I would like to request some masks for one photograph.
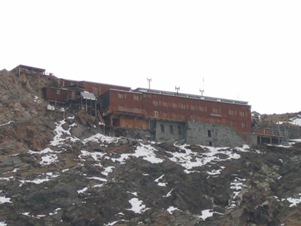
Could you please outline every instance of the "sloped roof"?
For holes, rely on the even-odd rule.
[[[96,100],[96,98],[94,94],[92,93],[90,93],[86,91],[80,93],[82,98],[84,99],[91,100]]]

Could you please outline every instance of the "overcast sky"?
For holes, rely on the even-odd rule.
[[[177,1],[153,0],[149,1],[137,0],[106,1],[98,0],[79,1],[75,0],[12,0],[4,1],[0,2],[0,29],[0,69],[5,68],[9,70],[20,64],[43,68],[61,78],[90,81],[135,87],[148,87],[147,78],[152,78],[151,88],[171,91],[175,91],[175,86],[180,87],[180,92],[198,94],[200,89],[205,89],[204,95],[248,101],[253,110],[263,113],[301,112],[300,89],[301,67],[301,1],[276,1],[255,0],[249,1],[239,0]]]

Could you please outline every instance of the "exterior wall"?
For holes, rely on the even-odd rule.
[[[157,121],[155,121],[155,140],[160,142],[173,143],[176,141],[185,140],[186,134],[186,127],[185,123],[179,122],[175,122],[159,120]]]
[[[60,79],[59,81],[59,85],[62,87],[69,87],[74,86],[81,87],[82,89],[94,94],[97,97],[101,95],[107,91],[111,89],[116,89],[120,90],[129,91],[130,89],[130,87],[119,86],[115,85],[99,83],[84,81],[78,81],[72,80]]]
[[[186,142],[190,144],[199,144],[213,146],[228,146],[232,147],[241,145],[246,143],[236,131],[232,128],[228,126],[210,123],[194,122],[189,121],[191,122],[187,122],[187,135]]]
[[[145,120],[141,118],[130,117],[120,116],[120,127],[126,128],[139,129],[147,130],[148,128],[148,122]]]
[[[250,134],[252,130],[251,125],[251,117],[250,106],[246,104],[240,104],[227,102],[206,100],[201,98],[195,98],[179,96],[176,94],[170,95],[146,92],[148,93],[119,90],[110,89],[101,96],[104,112],[111,117],[109,124],[114,127],[142,129],[149,129],[154,135],[154,140],[166,142],[172,142],[185,139],[189,143],[198,143],[206,145],[223,146],[234,146],[243,144],[249,141],[254,142],[247,134]],[[177,133],[178,126],[182,131],[181,135]],[[208,129],[210,132],[210,137],[208,137]],[[148,126],[146,122],[150,122]]]
[[[143,108],[143,103],[142,94],[140,93],[127,91],[117,90],[110,90],[103,94],[101,98],[103,107],[105,111],[109,113],[113,112],[117,112],[127,114],[134,114],[138,116],[140,115],[144,115]]]
[[[21,74],[36,75],[40,75],[45,73],[45,69],[38,68],[24,65],[20,65],[16,67],[17,68],[12,69],[12,72],[20,76]]]
[[[65,102],[69,99],[69,94],[68,90],[64,89],[61,89],[48,87],[46,88],[45,89],[45,94],[46,100],[50,101]]]

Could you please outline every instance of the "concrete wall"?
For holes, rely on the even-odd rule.
[[[191,122],[187,122],[187,131],[186,142],[190,144],[197,144],[213,146],[228,146],[233,147],[241,145],[246,143],[238,134],[233,128],[227,126],[209,123],[193,122],[189,121]]]
[[[185,140],[186,136],[186,123],[180,122],[173,122],[167,121],[159,120],[155,122],[155,140],[160,142],[173,143],[176,141]]]

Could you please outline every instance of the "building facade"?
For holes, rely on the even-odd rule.
[[[246,102],[217,98],[155,90],[138,88],[138,89],[131,91],[112,89],[107,90],[100,98],[103,108],[103,115],[106,125],[112,130],[122,128],[144,130],[148,130],[150,139],[158,141],[167,142],[184,141],[188,143],[195,143],[218,146],[228,145],[235,146],[244,143],[254,143],[256,139],[252,136],[251,117],[251,107]]]

